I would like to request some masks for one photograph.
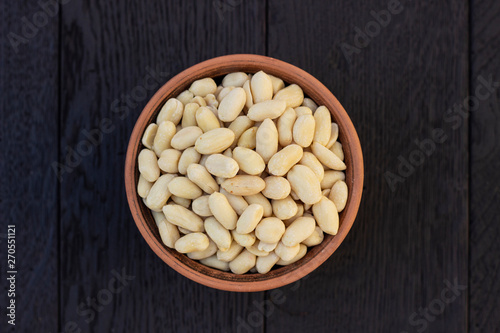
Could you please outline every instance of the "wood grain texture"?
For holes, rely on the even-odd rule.
[[[126,201],[123,180],[125,152],[134,123],[147,101],[160,86],[178,72],[202,60],[227,53],[264,53],[264,4],[256,1],[244,3],[217,11],[212,2],[193,1],[153,2],[129,1],[125,2],[75,1],[64,6],[62,28],[62,83],[63,113],[61,119],[62,136],[61,147],[76,149],[86,140],[83,130],[91,131],[99,126],[100,120],[108,118],[112,128],[92,150],[66,176],[62,185],[61,230],[62,239],[61,286],[61,326],[74,322],[82,331],[103,332],[196,332],[212,330],[234,332],[253,300],[262,300],[262,293],[241,294],[218,291],[201,286],[179,275],[162,262],[148,247],[135,226]],[[113,270],[123,271],[131,277],[121,292],[112,294],[112,300],[104,299],[109,282],[113,280]],[[152,67],[160,81],[153,89],[146,89],[143,80],[151,71]],[[91,310],[86,298],[99,298],[100,294],[103,301]]]
[[[469,294],[470,310],[469,326],[470,332],[500,332],[500,317],[498,316],[500,287],[500,261],[499,257],[500,249],[500,227],[498,223],[500,194],[500,148],[498,144],[500,132],[500,94],[498,86],[489,97],[479,103],[478,109],[471,113],[471,158],[470,181],[471,185],[470,242],[470,290]],[[472,1],[471,25],[472,39],[471,95],[476,95],[476,90],[483,85],[479,77],[487,79],[491,76],[492,80],[496,82],[500,82],[500,61],[498,57],[500,28],[498,21],[500,14],[500,3],[496,1]]]
[[[340,4],[323,2],[269,1],[269,55],[288,61],[308,71],[329,87],[345,107],[358,131],[365,158],[365,189],[358,217],[350,233],[338,251],[309,277],[297,291],[287,294],[287,300],[266,323],[266,332],[292,331],[343,332],[413,332],[424,328],[424,323],[411,322],[411,315],[424,308],[439,297],[446,287],[444,279],[467,286],[468,192],[468,123],[453,131],[443,117],[446,110],[464,99],[468,92],[467,34],[468,10],[466,1],[454,1],[429,4],[418,2],[405,3],[402,12],[391,15],[391,21],[377,33],[347,61],[341,47],[343,42],[355,46],[355,27],[365,28],[370,21],[375,21],[369,11],[387,10],[388,1],[358,1]],[[433,153],[392,191],[384,177],[387,170],[397,174],[399,155],[406,159],[418,148],[414,141],[428,139],[435,128],[442,128],[447,137],[444,143],[437,145]],[[463,292],[439,314],[424,322],[427,332],[464,332],[467,328],[467,293]]]
[[[57,178],[50,166],[52,161],[57,161],[58,147],[58,35],[58,15],[38,21],[38,26],[28,31],[24,19],[33,24],[33,16],[43,19],[40,6],[36,2],[19,1],[14,3],[1,2],[0,7],[0,151],[0,168],[2,176],[0,182],[0,239],[1,295],[2,317],[0,321],[0,331],[33,332],[56,332],[58,328],[58,253]],[[16,225],[16,316],[15,327],[7,324],[7,277],[7,227],[10,223]]]

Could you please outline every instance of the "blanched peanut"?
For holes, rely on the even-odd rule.
[[[203,132],[205,133],[213,129],[220,128],[220,124],[218,119],[210,109],[206,107],[200,107],[196,112],[196,122]]]
[[[177,96],[177,100],[184,104],[182,105],[187,105],[193,99],[194,95],[188,90],[186,90]]]
[[[319,143],[324,146],[328,143],[331,135],[331,114],[329,110],[324,106],[320,106],[314,113],[315,124],[316,124],[314,135],[314,141]]]
[[[173,136],[171,142],[171,146],[176,149],[181,150],[188,148],[193,146],[197,140],[203,133],[203,132],[199,127],[195,126],[190,126],[182,129]]]
[[[226,197],[222,194],[218,192],[213,192],[210,196],[208,200],[209,206],[211,211],[213,215],[226,229],[231,230],[235,229],[238,218],[237,214],[234,210],[230,205]]]
[[[167,149],[163,151],[162,152],[159,159],[158,160],[158,165],[161,170],[168,173],[177,173],[178,171],[178,164],[182,153],[179,151],[175,149]]]
[[[239,234],[247,234],[253,231],[262,218],[264,210],[262,206],[258,204],[251,204],[245,209],[237,221],[236,226],[236,232]],[[241,242],[237,240],[239,244]],[[236,235],[235,238],[236,240]]]
[[[166,149],[171,148],[171,141],[173,137],[176,133],[176,129],[175,124],[170,121],[165,121],[159,124],[153,143],[153,149],[158,157],[160,156],[162,151]]]
[[[195,96],[199,96],[204,97],[209,94],[213,94],[217,91],[217,86],[215,82],[212,78],[202,78],[204,79],[200,79],[193,82],[189,89],[189,91],[193,93]]]
[[[249,108],[247,116],[252,120],[258,122],[262,121],[267,118],[273,119],[277,118],[283,114],[286,108],[286,104],[284,101],[274,100],[269,100],[255,104],[254,104]]]
[[[232,195],[225,190],[224,189],[220,189],[220,193],[222,193],[228,200],[228,201],[233,209],[235,210],[238,215],[241,215],[248,206],[248,204],[246,200],[241,196]]]
[[[174,98],[171,98],[164,104],[157,117],[157,124],[161,125],[162,121],[171,121],[174,125],[178,125],[183,115],[183,111],[184,107],[183,103],[178,100]]]
[[[232,239],[230,232],[215,218],[213,217],[209,217],[204,221],[205,230],[208,235],[216,244],[219,249],[223,252],[228,251],[231,245]]]
[[[209,156],[206,160],[205,165],[206,169],[213,175],[219,177],[228,178],[232,178],[238,173],[239,169],[238,163],[233,159],[229,157],[225,156],[221,154],[214,154]]]
[[[246,96],[246,101],[245,105],[248,110],[254,103],[253,100],[252,92],[251,91],[250,80],[248,80],[244,83],[243,88],[245,90]]]
[[[293,199],[297,201],[301,199],[297,196],[297,194],[292,190],[291,190],[290,195]]]
[[[303,103],[302,101],[302,106],[304,106],[308,107],[314,112],[318,107],[316,103],[314,101],[309,98],[304,98]]]
[[[293,131],[293,126],[297,117],[295,111],[291,108],[287,108],[282,115],[278,118],[277,125],[278,134],[279,140],[279,144],[284,147],[292,143],[293,138],[292,129]]]
[[[191,211],[179,205],[169,204],[163,207],[163,212],[169,222],[173,224],[189,230],[195,232],[200,232],[204,231],[204,226],[203,222],[201,218]]]
[[[340,160],[344,161],[344,153],[343,151],[342,144],[338,141],[334,143],[330,149]]]
[[[197,126],[196,117],[196,111],[201,107],[196,103],[188,103],[184,108],[184,112],[182,120],[182,128],[183,128],[191,126]]]
[[[256,145],[256,134],[258,127],[251,127],[242,133],[237,143],[237,146],[244,147],[250,149],[255,149]]]
[[[192,201],[192,210],[198,215],[204,217],[212,216],[212,213],[209,207],[209,197],[208,195],[204,195],[197,198]]]
[[[273,91],[273,95],[274,95],[280,90],[284,88],[284,84],[283,80],[272,75],[270,75],[268,74],[272,82]]]
[[[297,195],[301,201],[307,204],[313,204],[317,202],[321,199],[321,188],[320,183],[318,179],[312,170],[306,166],[300,165],[295,165],[288,173],[287,178],[290,183],[292,189]]]
[[[262,191],[265,187],[265,183],[263,179],[257,176],[243,175],[238,175],[224,181],[221,185],[221,187],[231,194],[245,196],[256,194]]]
[[[176,177],[170,181],[168,185],[168,188],[171,194],[175,195],[182,198],[189,199],[196,199],[202,195],[202,190],[195,184],[191,180],[186,177]]]
[[[191,233],[193,232],[189,230],[184,228],[180,227],[177,226],[178,231],[182,234],[185,235]]]
[[[313,113],[311,109],[307,107],[302,107],[302,106],[294,109],[296,113],[296,116],[297,118],[303,115],[312,115]]]
[[[300,243],[300,248],[298,254],[291,260],[285,260],[281,259],[275,264],[282,266],[286,266],[294,263],[301,259],[305,256],[307,252],[307,248],[305,245],[301,244]]]
[[[270,119],[265,119],[259,127],[256,134],[256,152],[262,157],[263,161],[267,163],[273,155],[277,154],[278,148],[278,133],[275,123]]]
[[[210,155],[201,155],[201,157],[198,163],[199,164],[205,167],[206,167],[205,163],[209,156],[212,156]]]
[[[175,248],[178,252],[182,253],[186,253],[198,251],[203,251],[208,248],[209,244],[209,240],[207,236],[203,233],[198,232],[194,232],[186,235],[178,239],[175,243]]]
[[[262,193],[266,198],[278,200],[286,198],[290,194],[291,188],[290,184],[286,178],[277,176],[269,176],[264,179],[266,186]]]
[[[222,184],[227,178],[216,176],[216,178],[215,179],[218,185]]]
[[[158,125],[154,123],[150,123],[146,129],[142,138],[142,144],[148,148],[153,150],[153,146],[154,138],[156,134],[158,129]]]
[[[218,259],[225,262],[229,262],[235,259],[238,254],[243,250],[243,246],[242,246],[236,242],[232,242],[230,248],[226,251],[217,250],[217,259]]]
[[[255,266],[256,260],[256,256],[245,249],[232,261],[229,263],[229,267],[231,271],[235,274],[243,274],[247,272],[253,267]]]
[[[265,252],[269,252],[273,251],[276,247],[278,243],[268,243],[261,241],[260,240],[257,246],[258,250],[265,251]]]
[[[315,155],[309,152],[304,152],[302,157],[299,163],[308,167],[314,172],[320,182],[323,180],[324,174],[324,168],[320,161],[317,159]]]
[[[224,88],[222,85],[218,85],[215,93],[214,94],[217,99],[218,99],[218,97],[220,93]]]
[[[238,164],[240,169],[250,175],[258,175],[264,171],[266,165],[264,161],[260,155],[256,152],[247,148],[241,147],[236,147],[232,154],[233,158]]]
[[[214,154],[222,152],[231,146],[234,140],[234,132],[227,128],[216,128],[205,133],[199,137],[196,141],[195,145],[195,149],[201,154]]]
[[[243,132],[244,132],[250,128],[254,125],[254,121],[250,120],[247,116],[238,116],[229,126],[228,128],[234,132],[235,136],[234,140],[232,145],[235,146]]]
[[[148,182],[141,174],[139,177],[137,188],[137,192],[140,197],[142,198],[146,198],[153,184],[152,182]]]
[[[205,107],[210,110],[216,117],[218,120],[218,109],[215,107],[208,105]],[[223,121],[222,123],[219,119],[219,123],[221,127],[224,127]]]
[[[344,172],[341,171],[327,170],[324,174],[323,180],[321,182],[321,189],[331,189],[336,182],[340,180],[345,180],[345,176]]]
[[[231,122],[236,119],[243,109],[245,105],[246,99],[246,94],[244,88],[238,87],[228,93],[226,97],[222,100],[218,109],[218,113],[219,119],[225,122]]]
[[[146,181],[152,182],[156,181],[160,175],[160,168],[159,170],[156,154],[152,150],[148,149],[142,149],[138,156],[138,168],[140,173]]]
[[[214,94],[209,94],[204,97],[204,98],[208,107],[212,107],[217,108],[219,105],[219,103]]]
[[[179,160],[178,167],[178,172],[183,175],[186,175],[188,166],[194,163],[198,163],[200,160],[201,156],[196,150],[194,147],[190,147],[183,151]]]
[[[313,141],[315,130],[315,118],[311,115],[303,115],[298,117],[294,124],[293,129],[293,138],[294,142],[303,147],[309,147]]]
[[[257,204],[262,206],[264,211],[263,214],[264,217],[270,217],[272,214],[272,206],[269,200],[261,193],[258,193],[253,195],[247,196],[244,197],[246,201],[249,204]]]
[[[219,101],[219,105],[220,103],[235,87],[229,86],[231,87],[224,87],[220,92],[217,97],[217,100]]]
[[[215,254],[216,254],[217,250],[218,250],[217,246],[213,240],[209,239],[209,245],[205,250],[199,251],[195,251],[187,253],[187,256],[191,259],[195,260],[199,260],[207,258]]]
[[[337,124],[336,123],[332,123],[331,126],[331,134],[330,138],[328,142],[325,146],[326,146],[326,148],[330,149],[336,141],[338,137],[338,135],[339,129]]]
[[[189,199],[184,198],[173,195],[171,195],[171,197],[172,201],[179,205],[180,205],[186,208],[189,208],[190,204],[191,204],[191,200]]]
[[[297,204],[297,213],[291,218],[284,220],[283,221],[287,227],[298,218],[302,216],[303,216],[305,210],[303,204]]]
[[[340,180],[333,185],[333,186],[330,193],[329,199],[334,203],[336,207],[338,212],[341,212],[345,207],[347,201],[348,195],[348,189],[347,185],[344,181]]]
[[[278,91],[274,97],[273,100],[282,100],[286,102],[286,106],[288,107],[292,107],[292,108],[300,106],[302,104],[304,97],[303,90],[296,84],[292,84]]]
[[[231,86],[238,87],[242,87],[245,82],[248,78],[247,74],[243,72],[235,72],[227,74],[223,79],[222,82],[222,86],[225,87]]]
[[[226,149],[223,153],[224,156],[232,158],[233,156],[232,150],[233,149],[230,148]]]
[[[296,202],[290,197],[292,196],[287,196],[286,198],[279,200],[272,200],[272,206],[274,215],[278,218],[282,220],[285,220],[291,218],[297,213],[298,209]]]
[[[204,98],[200,96],[196,96],[189,102],[193,103],[197,103],[198,105],[202,107],[206,107],[207,106],[206,102]]]
[[[251,253],[258,257],[259,256],[265,256],[269,255],[269,252],[261,250],[259,250],[256,244],[254,244],[251,246],[245,248]]]
[[[269,173],[276,176],[284,176],[294,165],[300,161],[303,155],[303,148],[296,144],[292,144],[282,149],[274,155],[272,157],[269,161],[268,164]]]
[[[323,146],[316,142],[314,142],[311,147],[313,152],[321,163],[330,168],[334,170],[345,170],[346,166],[344,162],[331,151],[327,148]]]
[[[188,165],[187,171],[187,175],[189,179],[206,193],[211,194],[219,190],[219,186],[205,167],[198,164],[192,164]]]
[[[314,218],[310,217],[299,217],[289,226],[287,227],[282,239],[281,238],[281,242],[286,246],[292,247],[300,243],[310,236],[314,232],[316,225]]]
[[[322,231],[328,234],[335,235],[337,234],[339,226],[339,218],[336,206],[332,201],[325,197],[322,197],[321,200],[313,205],[312,209],[314,217]]]
[[[152,214],[155,221],[159,229],[160,236],[162,240],[163,244],[170,248],[174,248],[176,242],[180,237],[179,232],[176,226],[167,221],[165,215],[161,212],[157,212],[153,211]]]
[[[272,268],[278,261],[280,259],[274,252],[270,252],[269,255],[262,257],[257,257],[256,264],[256,268],[258,273],[263,274],[268,273]]]
[[[216,176],[215,179],[218,185],[222,184],[227,178]]]
[[[282,260],[288,261],[293,259],[299,252],[300,248],[300,244],[298,243],[293,246],[285,246],[281,240],[274,251]]]
[[[229,271],[229,263],[218,260],[216,256],[214,254],[213,256],[203,259],[200,260],[200,263],[209,267],[210,267],[223,271]]]
[[[271,78],[263,71],[259,71],[251,78],[250,83],[253,99],[254,103],[259,103],[267,100],[271,100],[273,97],[273,87]]]
[[[273,217],[269,217],[261,220],[255,229],[255,234],[258,239],[265,242],[270,243],[274,243],[279,242],[285,230],[285,226],[283,222],[279,218]]]
[[[243,247],[249,247],[253,245],[255,243],[256,239],[255,235],[253,232],[246,234],[241,234],[236,231],[237,230],[232,230],[231,233],[235,242],[242,246]]]
[[[319,226],[316,226],[314,231],[309,237],[302,241],[302,244],[307,245],[305,246],[311,247],[319,244],[323,241],[324,237],[324,233],[323,232]]]

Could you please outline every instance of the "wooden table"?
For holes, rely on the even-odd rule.
[[[500,130],[500,57],[500,1],[468,1],[360,0],[348,1],[95,1],[63,0],[54,7],[55,0],[23,1],[1,3],[0,89],[1,93],[1,209],[2,327],[7,327],[6,304],[7,224],[16,226],[16,327],[19,332],[464,332],[500,332],[500,227],[499,223],[500,167],[498,137]],[[182,70],[205,59],[231,53],[253,53],[271,56],[299,66],[319,79],[339,98],[356,126],[364,150],[366,181],[359,215],[347,239],[327,262],[300,282],[281,288],[278,292],[234,293],[215,290],[194,283],[169,268],[149,249],[132,220],[125,198],[123,168],[128,138],[142,108],[160,85]],[[148,74],[156,79],[145,84]]]

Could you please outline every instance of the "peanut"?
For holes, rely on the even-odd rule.
[[[339,218],[336,206],[332,201],[325,197],[322,197],[320,201],[316,203],[312,206],[313,215],[322,231],[328,234],[335,235],[337,234],[339,226]]]
[[[256,194],[263,190],[265,187],[265,183],[263,179],[257,176],[243,175],[238,175],[224,181],[220,186],[230,193],[236,195],[240,195],[244,196]]]

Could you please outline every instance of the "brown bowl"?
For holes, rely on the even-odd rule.
[[[228,291],[251,292],[273,289],[292,283],[310,273],[330,257],[343,241],[354,222],[361,199],[364,177],[362,151],[356,131],[347,113],[333,94],[320,82],[310,74],[288,63],[268,57],[249,54],[236,54],[214,58],[197,64],[185,70],[171,79],[159,89],[147,104],[137,120],[128,145],[125,167],[125,182],[127,198],[133,217],[140,232],[154,252],[166,263],[176,271],[194,281],[210,287]],[[348,200],[345,208],[340,215],[338,235],[332,236],[327,234],[322,243],[309,249],[305,257],[291,265],[275,268],[266,274],[250,274],[238,275],[213,269],[189,258],[185,255],[167,247],[162,243],[158,229],[151,213],[137,193],[137,183],[139,175],[137,164],[137,157],[142,147],[141,139],[145,129],[156,117],[163,104],[170,98],[176,96],[189,87],[193,81],[206,77],[216,78],[232,72],[240,71],[248,73],[255,73],[260,70],[283,79],[287,84],[296,83],[302,88],[305,94],[319,105],[324,105],[331,111],[333,119],[339,126],[339,140],[343,146],[346,166],[346,180],[349,190]]]

